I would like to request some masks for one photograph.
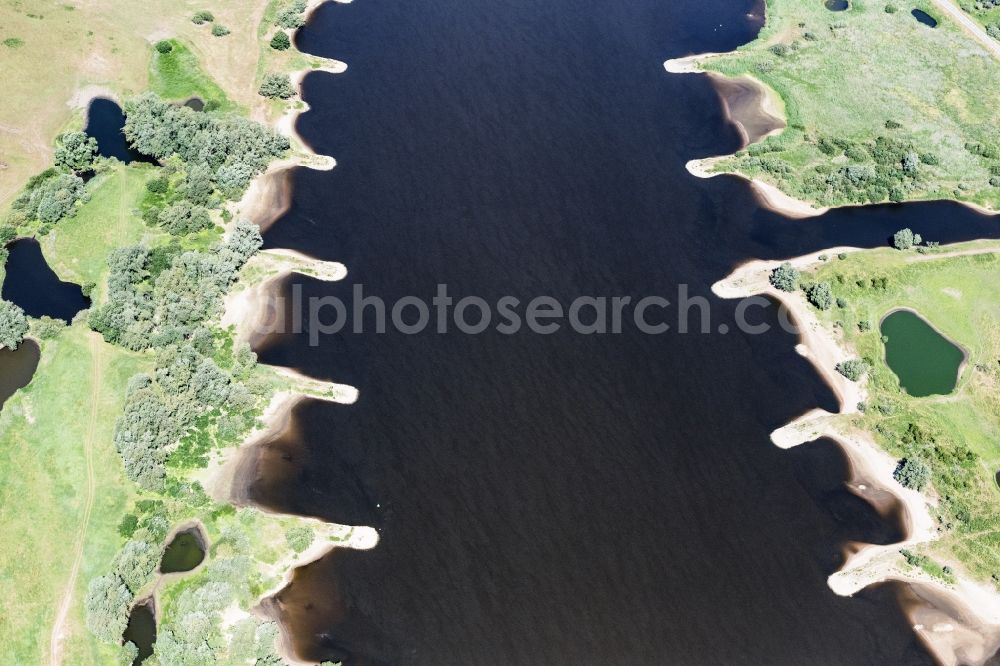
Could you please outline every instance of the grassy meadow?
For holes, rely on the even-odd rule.
[[[802,276],[805,281],[831,283],[834,297],[846,302],[819,313],[820,319],[835,330],[844,343],[870,364],[868,400],[856,426],[872,433],[885,449],[896,457],[917,456],[932,468],[931,494],[938,503],[936,512],[943,537],[919,550],[941,564],[968,571],[978,579],[996,581],[1000,571],[1000,492],[993,477],[1000,468],[1000,301],[995,285],[1000,284],[1000,257],[995,243],[973,243],[919,253],[886,249],[849,254],[844,260],[834,257],[816,271]],[[900,389],[898,379],[885,363],[885,349],[878,324],[887,312],[900,307],[912,308],[968,354],[953,394],[913,398]],[[937,258],[933,253],[948,254],[964,251],[981,253]]]
[[[854,0],[849,10],[838,12],[827,10],[822,2],[767,0],[767,23],[757,40],[731,53],[705,61],[704,68],[730,75],[749,74],[777,91],[785,103],[788,129],[717,164],[716,169],[762,179],[795,197],[825,206],[891,200],[952,198],[1000,209],[1000,86],[1000,64],[973,38],[923,0]],[[910,13],[918,7],[940,20],[936,29],[920,24]]]
[[[5,93],[0,98],[0,210],[4,209],[31,175],[41,171],[51,163],[53,138],[69,124],[79,124],[82,106],[97,92],[122,97],[144,91],[150,87],[150,61],[155,41],[179,37],[218,87],[238,106],[268,108],[257,94],[258,59],[246,55],[258,53],[258,31],[268,0],[146,0],[139,5],[121,0],[0,0],[0,78]],[[210,10],[232,33],[221,38],[211,35],[212,24],[196,25],[190,20],[196,10]]]

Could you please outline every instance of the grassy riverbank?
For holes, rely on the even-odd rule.
[[[851,254],[842,260],[832,256],[823,266],[802,276],[803,281],[830,283],[834,298],[844,300],[817,314],[843,345],[853,350],[871,366],[867,386],[869,393],[862,415],[855,418],[855,425],[873,434],[880,445],[897,458],[918,458],[932,469],[929,494],[935,502],[940,539],[914,550],[932,559],[918,563],[941,576],[944,566],[967,571],[975,578],[988,581],[1000,574],[1000,492],[993,477],[1000,468],[1000,366],[1000,300],[994,287],[1000,280],[1000,261],[995,244],[979,243],[920,253],[886,249]],[[913,398],[900,389],[898,380],[885,363],[885,346],[878,323],[887,312],[902,307],[915,309],[949,339],[963,347],[968,356],[953,394]]]
[[[290,567],[303,557],[314,558],[336,543],[371,547],[370,532],[232,507],[224,497],[210,498],[202,486],[207,467],[254,430],[272,394],[299,391],[324,394],[328,387],[302,383],[259,365],[212,313],[214,293],[239,277],[238,266],[255,250],[247,225],[230,224],[232,245],[221,245],[222,223],[231,221],[226,198],[239,195],[240,185],[222,185],[220,173],[206,167],[181,146],[159,155],[168,167],[101,161],[78,206],[46,224],[18,208],[4,217],[20,234],[39,237],[46,260],[63,279],[93,287],[93,312],[106,313],[46,336],[36,376],[0,411],[0,488],[7,531],[0,566],[9,593],[0,609],[0,647],[17,663],[111,664],[123,656],[117,644],[129,601],[155,594],[159,608],[157,652],[149,663],[241,663],[252,656],[276,659],[275,627],[249,614],[262,595],[278,591]],[[171,101],[200,96],[212,111],[271,117],[285,111],[287,102],[269,102],[257,94],[259,77],[283,63],[312,63],[300,54],[259,47],[258,37],[274,33],[274,14],[291,3],[211,2],[216,25],[225,25],[232,33],[214,37],[211,24],[200,26],[165,0],[145,6],[141,17],[117,17],[105,40],[130,46],[111,48],[116,69],[96,87],[83,88],[76,102],[81,109],[95,93],[122,96],[148,87]],[[161,579],[145,569],[162,550],[169,529],[196,521],[205,527],[211,547],[205,565],[190,575]],[[46,138],[34,155],[50,159],[49,144],[61,128],[82,126],[81,112],[62,107],[60,94],[76,72],[69,66],[52,88],[24,97],[65,112],[39,119],[27,105],[1,110]],[[247,142],[229,158],[253,174],[286,152],[272,132],[234,116],[212,116]],[[198,214],[214,222],[177,230],[160,216],[198,197]],[[47,165],[27,160],[0,172],[12,192]],[[111,256],[114,249],[142,245],[137,282],[124,285],[123,259]],[[103,26],[95,13],[118,11],[110,1],[88,4],[85,18]],[[271,275],[258,261],[240,281],[239,289]],[[68,63],[78,60],[79,34],[63,32]],[[196,367],[212,376],[208,384],[174,380]],[[94,584],[112,580],[109,593],[128,582],[125,594],[94,594]],[[149,442],[177,427],[176,436],[161,442],[162,460]],[[174,258],[197,263],[201,278],[190,276]],[[14,79],[32,79],[34,66],[26,61]],[[151,21],[157,25],[138,40],[136,32]],[[148,349],[152,334],[169,335]],[[107,306],[127,300],[131,304],[122,311]],[[27,37],[14,47],[29,54]],[[168,286],[155,279],[166,272],[172,279]],[[193,193],[209,177],[208,192]],[[39,13],[28,17],[40,22],[52,19]],[[20,14],[20,5],[0,11]],[[210,140],[185,134],[185,141]]]
[[[730,75],[750,74],[778,92],[784,101],[788,129],[714,165],[714,171],[739,173],[774,185],[793,197],[825,206],[893,200],[951,198],[1000,209],[1000,134],[996,125],[1000,103],[1000,64],[974,39],[926,1],[852,2],[850,10],[839,12],[828,11],[822,2],[767,0],[767,23],[758,39],[732,53],[705,60],[702,68]],[[936,29],[920,24],[910,13],[918,7],[940,20]]]

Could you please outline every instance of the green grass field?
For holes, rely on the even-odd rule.
[[[107,345],[81,323],[63,331],[57,338],[43,343],[40,365],[31,383],[10,399],[0,412],[0,516],[5,536],[0,551],[0,577],[7,592],[0,603],[0,649],[10,664],[47,663],[50,634],[58,608],[68,587],[75,558],[81,557],[65,627],[64,664],[102,664],[109,655],[84,628],[83,600],[89,579],[99,573],[120,546],[116,527],[133,491],[125,478],[120,458],[112,443],[112,428],[124,401],[123,387],[131,375],[150,366],[150,361]],[[88,501],[93,502],[87,518]]]
[[[831,12],[820,2],[767,0],[767,23],[758,40],[732,53],[706,61],[704,68],[729,75],[750,74],[776,90],[785,102],[788,129],[718,164],[717,171],[736,172],[768,181],[794,197],[825,205],[913,199],[954,198],[1000,209],[1000,86],[1000,64],[973,38],[923,0],[898,2],[853,1],[848,11]],[[936,29],[921,25],[909,12],[917,6],[940,19]],[[901,158],[910,153],[914,159],[913,170],[904,170]],[[888,148],[876,156],[874,141],[882,136]],[[885,11],[886,3],[898,8],[893,14]]]
[[[933,470],[933,491],[939,501],[938,515],[943,529],[942,538],[926,549],[927,553],[944,564],[960,564],[976,577],[987,580],[1000,572],[1000,492],[993,477],[1000,468],[1000,313],[1000,298],[995,287],[1000,281],[1000,254],[990,253],[942,258],[887,249],[851,254],[844,260],[833,258],[805,280],[830,282],[835,297],[846,299],[846,307],[819,313],[821,320],[838,331],[844,342],[870,363],[869,399],[858,425],[874,434],[881,445],[898,458],[913,450],[906,432],[912,423],[926,436],[923,455]],[[953,394],[913,398],[900,390],[897,378],[884,362],[885,350],[877,324],[886,313],[901,306],[915,309],[942,333],[967,351],[968,358]],[[978,243],[951,247],[942,252],[996,248],[995,244]],[[975,463],[967,464],[956,458],[965,448],[976,453]],[[871,278],[887,278],[886,289],[871,286]],[[871,329],[862,333],[860,322],[869,322]]]
[[[235,106],[228,98],[226,94],[203,70],[196,56],[187,45],[177,39],[165,40],[173,46],[169,53],[161,53],[154,49],[150,63],[149,76],[149,89],[167,100],[183,101],[193,97],[202,98],[208,110],[235,111]]]

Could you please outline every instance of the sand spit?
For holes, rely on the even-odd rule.
[[[828,585],[837,595],[850,596],[872,584],[889,580],[909,583],[915,599],[906,609],[919,636],[942,664],[982,664],[1000,649],[1000,592],[960,576],[953,586],[905,564],[898,550],[935,540],[939,535],[931,510],[931,500],[918,492],[903,487],[892,477],[897,461],[879,447],[869,434],[854,427],[850,415],[858,411],[857,404],[867,397],[863,383],[852,383],[834,370],[838,362],[857,356],[820,323],[801,294],[781,292],[769,284],[769,272],[782,262],[756,260],[745,263],[711,288],[718,297],[730,299],[766,295],[776,298],[789,313],[799,329],[800,341],[795,350],[810,361],[839,396],[841,411],[836,415],[816,408],[771,434],[773,444],[786,449],[824,437],[835,440],[851,461],[852,478],[848,485],[853,492],[877,506],[888,493],[902,505],[906,515],[906,539],[891,545],[849,544],[853,550],[840,570],[828,577]],[[788,260],[801,271],[815,266],[824,261],[818,257],[857,251],[857,248],[838,247]],[[978,249],[953,254],[979,253]]]
[[[324,281],[339,281],[346,277],[348,271],[342,263],[317,260],[292,250],[274,249],[260,252],[252,258],[244,269],[244,275],[253,275],[256,279],[248,284],[243,280],[224,298],[224,313],[221,320],[222,328],[235,327],[237,340],[253,344],[283,326],[285,309],[281,298],[274,295],[273,286],[279,281],[291,274],[296,273]]]

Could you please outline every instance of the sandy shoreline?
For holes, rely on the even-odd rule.
[[[984,585],[961,577],[952,586],[903,564],[899,549],[935,540],[938,534],[929,499],[920,493],[903,487],[892,477],[897,461],[880,448],[871,435],[852,426],[851,415],[867,395],[863,384],[849,381],[835,370],[836,363],[857,356],[821,324],[801,293],[786,293],[775,289],[768,280],[770,270],[783,262],[754,260],[743,264],[711,288],[718,297],[729,299],[766,295],[775,298],[789,311],[799,330],[800,338],[796,351],[809,360],[838,396],[841,406],[838,415],[817,408],[772,432],[771,441],[780,448],[790,448],[825,437],[836,441],[850,461],[853,477],[848,485],[852,492],[875,505],[887,493],[902,505],[906,516],[906,538],[901,542],[887,545],[855,544],[841,569],[828,578],[828,585],[837,595],[850,596],[870,585],[886,581],[897,581],[910,584],[916,595],[928,601],[907,609],[915,630],[932,653],[944,664],[980,664],[993,655],[1000,646],[1000,594]],[[790,263],[801,271],[823,263],[819,255],[834,257],[841,253],[858,251],[858,248],[838,247],[790,259]]]
[[[274,374],[286,382],[287,387],[275,393],[259,420],[261,427],[249,435],[240,446],[228,449],[203,472],[203,485],[211,498],[239,506],[252,505],[249,496],[250,473],[254,464],[253,449],[290,426],[293,408],[307,398],[350,405],[358,400],[358,391],[354,387],[315,380],[289,368],[270,366]],[[296,130],[296,119],[311,108],[302,98],[302,81],[311,71],[338,74],[347,70],[347,64],[336,60],[321,59],[323,66],[291,72],[288,76],[299,95],[272,124],[275,131],[289,138],[294,152],[288,158],[271,163],[265,173],[254,179],[236,208],[239,216],[249,218],[264,231],[287,212],[291,204],[291,172],[298,167],[326,170],[334,169],[337,161],[331,156],[317,155]],[[289,249],[270,249],[254,255],[243,274],[257,274],[250,284],[243,280],[226,295],[222,327],[236,326],[238,340],[253,342],[253,338],[261,333],[270,313],[271,289],[275,282],[295,272],[320,280],[337,281],[347,276],[347,269],[342,263],[321,261]],[[292,581],[295,569],[320,559],[334,548],[371,549],[378,544],[378,533],[371,527],[338,525],[304,517],[297,517],[313,527],[317,539],[301,554],[290,553],[268,568],[269,573],[280,576],[279,582],[262,594],[253,610],[247,612],[235,605],[226,611],[225,624],[229,627],[242,618],[255,614],[277,622],[280,630],[279,653],[284,662],[295,666],[313,664],[296,658],[289,630],[268,607],[280,605],[275,596]],[[305,13],[307,20],[318,7],[328,0],[309,0]],[[267,509],[254,505],[257,510],[270,513]],[[351,0],[334,0],[345,4]]]

